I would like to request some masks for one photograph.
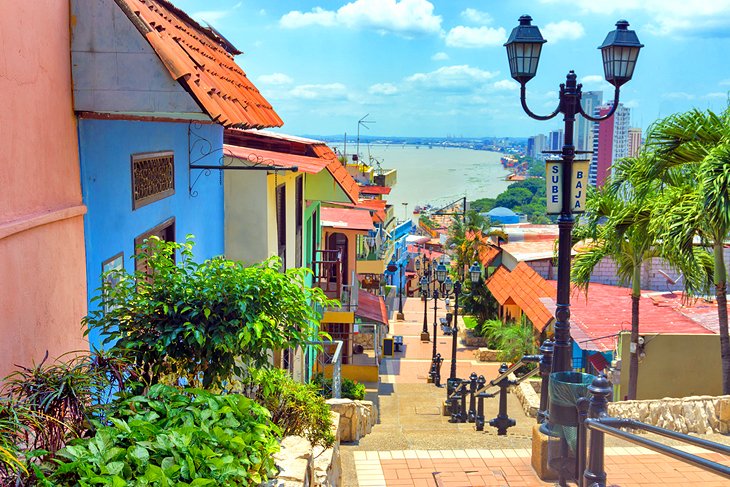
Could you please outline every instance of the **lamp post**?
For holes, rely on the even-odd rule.
[[[552,372],[572,371],[570,323],[570,287],[571,237],[574,220],[574,199],[571,194],[573,187],[573,163],[576,151],[573,143],[575,119],[578,114],[593,122],[600,122],[611,118],[618,106],[620,86],[629,81],[633,74],[639,52],[642,47],[635,32],[628,29],[629,23],[624,20],[619,20],[614,31],[610,32],[601,47],[605,79],[615,87],[613,106],[604,117],[595,117],[584,112],[581,106],[582,86],[576,82],[576,74],[571,70],[567,75],[565,83],[560,85],[558,107],[548,116],[535,115],[528,107],[526,101],[526,83],[535,76],[542,47],[545,42],[537,26],[531,25],[532,17],[525,15],[519,18],[519,24],[512,32],[505,46],[507,51],[511,76],[520,83],[520,99],[522,107],[526,114],[535,120],[550,120],[561,112],[564,116],[564,144],[561,151],[562,163],[560,214],[558,219],[559,233],[557,296],[554,354]]]
[[[402,298],[403,290],[403,270],[404,262],[400,261],[397,265],[393,259],[387,267],[387,270],[394,273],[398,270],[399,274],[398,295],[399,301],[398,313],[396,315],[396,320],[403,321],[404,319]]]
[[[454,306],[452,334],[452,351],[450,375],[449,379],[456,379],[457,359],[458,324],[459,296],[468,296],[468,294],[462,292],[462,282],[458,280],[453,283],[453,288],[455,300]],[[469,269],[469,277],[472,285],[476,285],[481,278],[481,269],[478,263],[475,261]]]
[[[434,304],[433,339],[433,348],[432,357],[435,357],[437,353],[437,310],[439,294],[441,294],[443,298],[451,291],[452,281],[447,275],[447,268],[442,260],[436,267],[434,272],[436,281],[437,281],[438,285],[433,291]],[[439,293],[439,286],[441,289],[441,293]]]
[[[424,302],[423,328],[421,334],[421,341],[426,342],[430,341],[427,320],[427,304],[429,296],[429,290],[431,271],[431,264],[427,257],[423,254],[422,258],[423,262],[423,274],[419,282],[421,289],[421,296]],[[418,259],[415,264],[417,272],[421,267],[421,259]]]

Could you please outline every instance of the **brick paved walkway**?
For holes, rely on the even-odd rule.
[[[404,336],[404,350],[381,364],[380,384],[372,385],[371,395],[377,393],[380,417],[372,432],[355,444],[341,446],[344,487],[427,486],[431,487],[526,486],[546,486],[554,483],[539,481],[530,464],[531,428],[535,420],[525,416],[515,396],[510,394],[508,400],[508,414],[517,420],[517,426],[509,429],[507,436],[497,436],[492,428],[486,427],[484,432],[475,432],[473,424],[451,424],[439,412],[446,391],[426,383],[433,344],[419,341],[423,320],[423,303],[417,298],[409,298],[404,304],[405,322],[391,321],[391,334]],[[730,482],[691,466],[617,440],[607,438],[606,465],[609,485],[640,487],[675,485],[730,486]],[[485,376],[489,381],[497,375],[498,363],[480,363],[473,360],[473,350],[459,344],[457,351],[457,377],[467,377],[472,371]],[[439,329],[437,348],[445,359],[442,370],[443,382],[448,377],[451,355],[451,337],[442,336]],[[691,447],[682,449],[730,465],[730,458]],[[497,400],[486,402],[485,417],[490,418],[496,415]],[[428,314],[429,333],[433,332],[433,307]],[[440,318],[446,312],[441,307],[437,312]]]

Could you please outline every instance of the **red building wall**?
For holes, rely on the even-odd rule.
[[[67,0],[37,0],[30,2],[0,2],[0,45],[5,46],[0,62],[0,91],[3,95],[3,109],[0,113],[0,145],[3,149],[0,161],[0,301],[0,377],[6,375],[14,364],[29,364],[42,359],[47,350],[52,358],[69,351],[87,348],[80,322],[86,311],[86,294],[83,231],[83,207],[80,184],[77,133],[71,93],[69,6]]]

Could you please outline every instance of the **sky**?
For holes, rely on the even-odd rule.
[[[585,90],[603,90],[605,100],[613,98],[613,87],[604,82],[599,46],[619,18],[628,20],[644,45],[632,80],[621,88],[621,100],[632,109],[632,125],[645,129],[659,118],[692,108],[722,110],[727,106],[730,89],[730,0],[350,0],[171,0],[197,20],[212,25],[244,53],[235,59],[285,122],[280,131],[294,135],[356,135],[359,120],[365,116],[372,122],[361,134],[387,136],[472,137],[496,136],[525,137],[563,127],[562,117],[545,122],[534,121],[524,114],[519,104],[519,84],[510,78],[504,43],[521,14],[530,14],[546,39],[536,77],[528,83],[527,103],[534,112],[547,115],[557,106],[557,91],[569,70],[574,69]]]

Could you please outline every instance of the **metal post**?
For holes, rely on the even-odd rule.
[[[440,353],[437,353],[435,357],[435,365],[434,384],[438,387],[442,387],[441,382],[440,384],[441,376],[441,367],[444,359],[441,357]]]
[[[592,487],[606,487],[606,473],[604,467],[604,432],[597,430],[592,430],[590,437],[590,443],[588,464],[583,475],[584,477],[584,485]],[[588,411],[588,418],[596,419],[607,416],[608,398],[612,392],[612,387],[604,375],[600,375],[594,379],[588,389],[591,394]]]
[[[516,423],[514,419],[509,418],[507,412],[507,391],[511,383],[508,377],[505,377],[495,385],[500,387],[499,406],[499,411],[497,417],[489,421],[490,426],[497,428],[499,436],[507,435],[507,429],[510,427],[515,426]],[[502,376],[509,368],[505,362],[500,366],[499,373]]]
[[[464,423],[467,421],[466,398],[468,391],[468,387],[467,387],[470,381],[466,380],[462,382],[464,384],[461,390],[459,419],[458,423]]]
[[[435,357],[437,352],[437,306],[439,294],[437,289],[434,289],[433,293],[434,305],[434,309],[433,307],[434,312],[433,331],[433,345],[432,356]]]
[[[484,399],[491,396],[483,391],[477,395],[477,410],[475,418],[475,423],[476,431],[483,431],[485,422],[484,411]],[[484,376],[480,375],[477,380],[477,389],[482,390],[486,384],[486,380]]]
[[[578,429],[576,447],[578,468],[577,469],[577,473],[578,487],[584,487],[583,476],[586,464],[587,447],[587,428],[585,424],[585,420],[588,415],[589,399],[582,397],[578,399],[576,406],[578,410]]]
[[[457,352],[458,330],[458,319],[459,297],[461,290],[462,283],[457,280],[454,284],[455,303],[454,307],[453,316],[454,321],[452,333],[452,351],[450,375],[450,379],[455,379],[457,371]]]
[[[539,366],[541,378],[542,378],[539,409],[537,415],[537,423],[543,423],[547,420],[548,408],[548,401],[549,397],[548,393],[549,385],[549,377],[551,372],[553,352],[553,342],[547,338],[540,347],[541,357]]]
[[[467,421],[471,423],[475,421],[476,411],[475,399],[475,395],[478,385],[477,383],[478,379],[478,375],[473,371],[470,375],[470,386],[469,393],[470,395],[469,408],[467,416]]]
[[[430,340],[429,334],[427,326],[427,317],[428,311],[427,307],[428,299],[428,293],[422,293],[422,297],[424,302],[423,326],[421,334],[421,341],[429,342]]]
[[[399,301],[398,314],[397,319],[402,320],[404,319],[403,308],[402,296],[403,292],[403,262],[401,262],[399,268]]]
[[[558,254],[557,302],[556,311],[554,355],[552,368],[552,372],[572,371],[572,347],[570,331],[570,276],[572,241],[572,231],[574,223],[572,208],[572,169],[575,156],[575,148],[573,144],[575,115],[579,112],[581,93],[577,86],[575,73],[571,71],[567,76],[565,85],[561,86],[560,94],[561,110],[564,115],[564,143],[562,149],[562,191],[561,212],[558,218],[559,233]]]
[[[459,387],[464,387],[463,384],[460,384],[454,391],[450,397],[449,396],[451,417],[448,422],[455,423],[459,422],[459,399],[460,391]]]

